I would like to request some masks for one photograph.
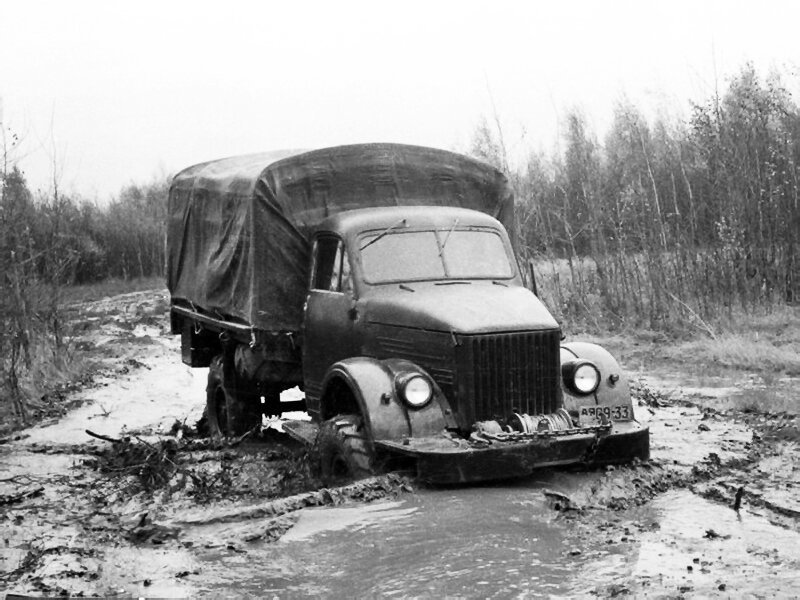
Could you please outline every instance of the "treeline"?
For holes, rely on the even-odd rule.
[[[601,142],[576,110],[567,116],[561,151],[552,156],[532,155],[523,171],[508,173],[518,196],[519,236],[525,255],[534,258],[542,295],[557,313],[600,325],[641,324],[657,328],[673,328],[688,324],[712,331],[711,323],[739,311],[768,310],[777,304],[800,301],[800,262],[797,255],[800,238],[800,111],[778,75],[762,78],[747,65],[722,93],[694,106],[688,121],[659,118],[650,123],[630,102],[617,104],[610,129]],[[477,130],[472,153],[503,168],[506,163],[502,136],[485,124]]]
[[[0,167],[0,400],[6,400],[17,418],[25,419],[32,388],[69,373],[72,355],[66,341],[60,306],[65,286],[114,278],[128,278],[164,275],[164,232],[168,183],[166,179],[143,185],[128,185],[112,202],[102,206],[61,194],[58,189],[36,196],[30,191],[22,173],[9,158],[9,148],[3,146]],[[0,401],[0,418],[5,414]],[[7,143],[10,136],[1,138]]]
[[[131,184],[123,188],[118,196],[104,206],[55,192],[37,198],[29,191],[23,176],[15,166],[3,178],[2,196],[0,200],[0,240],[6,240],[0,249],[6,257],[16,252],[16,262],[25,261],[30,271],[29,275],[38,279],[65,284],[79,284],[114,278],[125,279],[164,275],[164,239],[168,178],[144,184]],[[50,262],[57,259],[57,272],[52,271]]]
[[[8,260],[13,252],[17,257],[11,264],[25,263],[31,277],[64,284],[79,284],[114,278],[131,278],[164,275],[164,235],[168,181],[155,181],[144,185],[130,184],[105,206],[56,193],[35,198],[29,190],[20,171],[14,166],[3,178],[2,195],[0,199],[0,252]],[[51,263],[55,259],[59,267],[53,272]]]

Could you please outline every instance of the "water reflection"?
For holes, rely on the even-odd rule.
[[[462,489],[427,490],[398,502],[363,507],[308,509],[284,540],[276,544],[249,545],[247,557],[219,551],[207,553],[200,559],[216,570],[217,580],[209,592],[235,589],[237,593],[256,594],[270,590],[330,596],[432,596],[505,597],[519,595],[549,595],[567,592],[572,566],[564,557],[571,545],[559,514],[547,507],[542,488],[554,485],[551,481]],[[248,573],[241,568],[244,563],[260,565]]]

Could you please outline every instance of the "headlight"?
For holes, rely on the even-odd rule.
[[[587,395],[592,393],[598,388],[600,381],[600,374],[598,369],[592,362],[584,360],[567,362],[562,365],[562,376],[566,387],[572,392],[581,395]]]
[[[433,395],[433,389],[429,380],[421,374],[412,374],[401,378],[398,382],[399,391],[401,396],[410,407],[417,409],[424,407],[431,399]]]

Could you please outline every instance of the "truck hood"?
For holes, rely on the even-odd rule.
[[[504,331],[554,329],[560,327],[537,297],[527,289],[518,286],[508,287],[487,282],[472,282],[446,285],[409,285],[413,292],[395,287],[381,290],[369,298],[365,298],[366,320],[371,323],[458,333],[486,333]]]

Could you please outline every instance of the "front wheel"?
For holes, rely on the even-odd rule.
[[[261,412],[260,398],[255,394],[240,390],[231,390],[224,380],[223,361],[221,356],[217,356],[211,361],[208,378],[205,416],[209,434],[213,438],[241,436],[256,427],[262,424]]]
[[[323,422],[318,433],[316,445],[319,459],[320,475],[323,482],[327,485],[343,483],[347,481],[364,478],[374,474],[374,452],[365,430],[362,418],[357,415],[340,415]]]

